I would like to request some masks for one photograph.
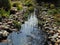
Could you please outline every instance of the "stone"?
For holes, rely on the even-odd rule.
[[[57,37],[60,38],[60,36]]]
[[[4,26],[3,30],[4,29],[9,29],[9,27],[8,26]]]
[[[3,31],[3,37],[9,36],[7,35],[10,34],[6,31]]]
[[[47,33],[55,34],[54,33],[54,31],[52,30]]]
[[[57,31],[60,33],[60,30]]]
[[[0,22],[0,25],[2,25],[2,22]]]
[[[11,25],[12,23],[12,21],[9,21],[8,24]]]
[[[16,29],[12,29],[12,31],[19,31]]]
[[[57,43],[60,43],[60,39],[59,40],[58,38]]]

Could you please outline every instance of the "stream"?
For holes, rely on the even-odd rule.
[[[21,29],[18,33],[16,32],[11,33],[8,37],[7,39],[10,40],[9,42],[5,43],[1,42],[3,43],[0,43],[0,45],[44,45],[45,41],[46,41],[45,38],[45,33],[41,30],[38,28],[38,20],[35,14],[35,11],[32,15],[31,13],[31,16],[29,16],[27,21],[25,21],[25,23],[21,25]]]

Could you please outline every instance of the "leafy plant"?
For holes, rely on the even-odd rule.
[[[18,10],[22,10],[23,8],[22,4],[21,6],[20,4],[17,8]]]
[[[22,4],[17,2],[16,1],[13,5],[13,7],[17,7],[17,10],[22,10],[23,8]]]
[[[54,4],[50,4],[50,8],[52,9],[56,7],[55,6]]]
[[[19,22],[15,20],[13,22],[15,28],[18,28],[18,31],[21,27],[21,22]]]
[[[17,7],[19,4],[20,3],[17,2],[13,3],[13,7]]]
[[[34,5],[35,0],[22,0],[22,1],[24,5],[29,7]]]
[[[3,9],[1,9],[0,12],[0,16],[3,18],[9,18],[10,12],[11,11],[6,11]]]
[[[24,19],[27,20],[29,13],[28,11],[24,13]]]
[[[47,11],[49,15],[50,14],[54,14],[52,15],[57,14],[58,14],[58,10],[56,9],[51,9]]]
[[[34,7],[32,6],[31,6],[27,9],[31,12],[35,11],[34,10]]]

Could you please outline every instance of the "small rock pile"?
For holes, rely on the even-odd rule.
[[[48,35],[47,40],[48,45],[60,45],[60,27],[58,26],[56,26],[55,22],[56,22],[53,17],[52,15],[47,15],[46,13],[42,12],[43,13],[39,16],[39,20],[44,22],[42,23],[41,21],[41,23],[43,27],[41,28],[45,28],[42,30],[45,31],[47,34]]]
[[[24,21],[22,13],[19,12],[21,11],[17,12],[15,13],[17,14],[11,14],[9,18],[2,18],[2,21],[0,23],[0,39],[6,39],[9,34],[13,31],[18,31],[18,28],[14,26],[16,25],[12,22],[15,21],[17,21],[19,23],[23,23]],[[17,24],[17,23],[16,22],[16,24]]]

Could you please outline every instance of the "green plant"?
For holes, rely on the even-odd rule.
[[[34,4],[33,0],[24,0],[22,1],[24,5],[29,7],[34,5]]]
[[[17,7],[19,4],[20,3],[17,2],[13,3],[13,7]]]
[[[22,4],[17,2],[16,1],[13,5],[13,7],[17,7],[17,10],[22,10],[23,8]]]
[[[27,20],[29,13],[29,11],[28,11],[24,13],[24,19]]]
[[[50,8],[52,9],[56,7],[55,6],[54,4],[50,4]]]
[[[10,12],[11,11],[6,11],[3,9],[1,9],[0,12],[0,17],[5,18],[9,18]]]
[[[6,10],[10,10],[11,8],[11,1],[9,0],[0,0],[0,8],[4,8]]]
[[[15,20],[13,22],[15,28],[18,28],[18,31],[21,27],[21,22],[19,22]]]
[[[17,8],[17,10],[22,10],[23,8],[22,4],[21,6],[20,4]]]
[[[28,7],[28,10],[31,12],[35,11],[34,10],[34,8],[35,7],[32,6]]]
[[[58,10],[56,9],[51,9],[47,11],[49,15],[50,14],[58,14]]]

